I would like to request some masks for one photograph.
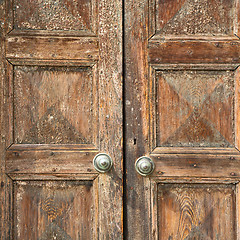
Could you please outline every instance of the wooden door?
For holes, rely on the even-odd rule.
[[[51,0],[47,1],[29,0],[0,0],[0,46],[1,50],[0,61],[1,66],[0,77],[0,112],[1,133],[0,156],[1,175],[0,194],[1,208],[0,233],[1,239],[41,240],[60,239],[122,239],[122,92],[122,10],[121,1],[109,0]],[[109,173],[101,174],[94,169],[93,157],[100,152],[109,154],[113,161],[113,167]]]
[[[239,75],[240,57],[239,25],[240,9],[239,0],[130,0],[125,2],[125,57],[126,61],[125,74],[125,95],[126,165],[127,187],[126,191],[127,221],[127,239],[140,239],[185,240],[200,239],[229,240],[240,239],[239,206],[240,197],[239,190],[240,168],[240,80]],[[150,157],[155,164],[155,170],[149,177],[143,177],[136,173],[134,165],[136,159],[145,155]]]

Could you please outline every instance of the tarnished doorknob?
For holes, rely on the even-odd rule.
[[[95,168],[98,172],[103,173],[108,172],[112,167],[113,163],[111,158],[108,154],[102,153],[100,153],[96,155],[93,160],[93,164]]]
[[[138,173],[143,176],[147,176],[151,174],[154,171],[155,165],[151,158],[145,156],[141,156],[143,157],[138,158],[135,164],[135,168]]]

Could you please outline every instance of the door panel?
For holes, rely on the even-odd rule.
[[[55,2],[57,1],[41,1],[33,0],[35,1],[25,0],[23,1],[17,0],[13,2],[14,14],[14,29],[25,30],[69,30],[77,32],[84,31],[95,32],[97,23],[96,19],[97,15],[97,7],[96,9],[97,1],[95,0],[80,0],[74,1],[66,0]]]
[[[167,69],[162,71],[156,70],[154,74],[156,82],[152,85],[157,88],[153,100],[156,104],[153,109],[156,109],[155,118],[151,121],[156,122],[156,147],[232,147],[234,138],[234,73],[233,69],[220,70],[213,70],[206,68],[209,66],[203,66],[204,70],[192,68],[188,70],[175,70]]]
[[[157,192],[157,207],[158,205],[157,215],[162,217],[158,217],[158,229],[159,239],[226,239],[226,232],[228,239],[236,239],[235,218],[235,185],[197,184],[159,184]]]
[[[147,1],[128,1],[125,6],[125,30],[126,75],[125,100],[126,128],[127,193],[128,239],[162,239],[239,239],[238,207],[239,197],[238,189],[240,171],[239,134],[239,55],[239,1],[207,1],[203,0],[185,1],[172,1],[151,0]],[[137,174],[134,168],[134,162],[143,155],[150,157],[155,164],[155,171],[149,176],[145,178]]]
[[[122,161],[122,54],[122,9],[121,2],[111,1],[84,0],[72,1],[64,0],[58,1],[0,1],[3,19],[1,33],[2,52],[1,65],[1,134],[1,184],[2,212],[1,239],[122,239],[122,233]],[[93,166],[93,159],[100,151],[109,154],[113,160],[114,167],[110,172],[103,174],[98,173]]]
[[[97,222],[96,218],[97,202],[96,196],[97,188],[95,190],[91,181],[57,181],[15,181],[13,193],[14,195],[14,236],[18,239],[51,239],[55,237],[57,239],[95,239],[97,238],[95,230]],[[32,225],[30,229],[25,226],[29,226],[29,222]]]
[[[193,1],[185,0],[172,1],[156,0],[151,1],[156,5],[153,15],[156,21],[155,26],[156,33],[162,36],[189,36],[193,35],[195,39],[196,35],[205,36],[219,36],[232,35],[236,32],[233,24],[236,19],[235,10],[236,4],[236,0],[228,0],[224,1],[218,0],[210,0],[212,1],[200,0]]]
[[[93,71],[90,67],[81,68],[71,67],[42,67],[16,66],[14,69],[14,89],[13,93],[14,97],[14,142],[20,144],[94,144],[94,138],[96,139],[97,132],[93,125],[93,119],[97,119],[97,113],[93,114],[94,108],[98,113],[97,103],[93,104],[93,96],[97,98],[96,86],[95,79],[91,76]]]

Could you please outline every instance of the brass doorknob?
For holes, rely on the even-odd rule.
[[[111,158],[108,154],[104,153],[100,153],[96,155],[93,160],[93,164],[95,168],[98,172],[103,173],[108,172],[112,167],[113,163]]]
[[[141,156],[143,157],[138,158],[135,164],[135,168],[138,173],[143,176],[147,176],[151,174],[154,171],[155,165],[151,158],[145,156]]]

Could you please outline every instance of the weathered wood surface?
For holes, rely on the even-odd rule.
[[[95,147],[91,144],[13,144],[6,149],[9,151],[25,151],[38,150],[36,151],[43,150],[51,150],[74,151],[74,150],[79,152],[82,151],[97,151],[96,147]]]
[[[9,133],[9,123],[6,117],[8,113],[7,105],[6,105],[8,97],[8,92],[6,88],[6,84],[8,84],[7,72],[8,66],[5,59],[5,39],[8,28],[6,20],[6,9],[7,1],[0,1],[0,220],[0,239],[4,240],[7,239],[12,239],[12,217],[11,213],[12,211],[12,180],[7,177],[5,173],[5,150],[9,143],[8,139]]]
[[[150,237],[151,226],[150,215],[150,195],[149,180],[138,175],[135,169],[134,165],[137,158],[150,152],[148,145],[149,139],[149,121],[148,88],[148,25],[148,1],[143,0],[135,1],[131,0],[129,1],[125,1],[125,34],[125,43],[124,47],[125,51],[125,120],[125,133],[126,155],[126,197],[125,201],[126,207],[126,218],[127,226],[126,239],[149,239]]]
[[[156,22],[155,29],[157,33],[166,36],[183,36],[185,35],[190,36],[194,35],[195,36],[225,36],[232,35],[236,33],[237,23],[238,19],[235,13],[237,9],[237,1],[233,0],[227,0],[223,1],[217,0],[210,0],[212,1],[202,0],[193,1],[187,0],[167,1],[161,0],[154,0],[156,8],[149,9],[154,12],[153,13]]]
[[[195,154],[203,156],[214,155],[212,154],[219,155],[229,155],[227,156],[239,155],[239,151],[235,148],[220,148],[212,147],[214,148],[208,147],[209,148],[203,147],[173,147],[157,147],[150,153],[153,154],[167,154],[189,154],[193,155]]]
[[[54,1],[18,1],[0,1],[6,22],[1,33],[1,103],[1,183],[1,239],[36,238],[37,231],[28,230],[27,234],[17,229],[30,215],[46,216],[40,203],[33,194],[40,182],[42,195],[52,192],[51,187],[66,194],[55,194],[56,208],[49,206],[54,213],[49,215],[52,222],[58,219],[67,235],[51,222],[50,236],[42,218],[34,225],[46,230],[43,238],[53,237],[56,231],[60,231],[65,239],[79,237],[98,239],[123,239],[123,215],[126,221],[124,234],[126,239],[212,239],[239,239],[239,152],[235,148],[239,149],[239,106],[238,66],[240,62],[239,41],[239,1],[202,0],[186,1],[141,0],[125,2],[125,41],[125,93],[122,95],[122,1],[105,0],[101,1],[78,0],[70,1]],[[91,227],[89,231],[73,229],[68,223],[69,215],[62,217],[57,209],[62,196],[79,196],[79,191],[83,193],[79,199],[95,208],[93,215],[86,209],[72,208],[73,216],[81,212],[88,217],[78,221]],[[51,128],[47,118],[31,131],[30,137],[25,138],[20,129],[22,122],[25,130],[33,124],[52,101],[60,108],[70,121],[69,125],[64,127],[64,137],[60,133],[59,117],[48,115],[57,121],[53,125],[57,128]],[[94,65],[97,84],[94,104],[85,103],[77,93],[72,94],[71,81],[75,77],[82,84],[86,80],[88,84],[83,93],[84,100],[92,86],[87,75],[78,69],[91,69]],[[107,174],[97,176],[90,161],[96,151],[106,152],[113,158],[114,168]],[[156,169],[150,179],[138,176],[134,168],[135,159],[143,155],[150,155],[156,163]],[[125,145],[126,189],[124,203],[126,210],[122,216],[122,189],[123,141]],[[91,124],[84,121],[87,108],[94,108],[94,131]],[[122,139],[122,96],[125,97],[125,140]],[[52,76],[40,87],[35,79],[41,83],[43,77],[39,74],[41,67]],[[87,193],[79,182],[88,185],[88,181],[92,182],[95,192]],[[23,186],[21,194],[25,198],[13,199],[12,191],[19,193],[19,184]],[[25,208],[30,196],[36,203],[35,208]],[[74,132],[69,132],[73,125],[83,136],[76,138]],[[183,119],[190,122],[179,135],[178,130],[184,123]],[[19,108],[28,109],[32,116],[22,114]],[[81,123],[76,122],[72,110],[81,119]],[[80,101],[84,109],[78,109],[75,100]],[[56,79],[68,89],[59,88]],[[95,199],[87,202],[84,195],[91,199],[94,194]],[[29,6],[24,16],[21,9]],[[20,69],[27,69],[27,74],[21,74]],[[154,87],[159,95],[151,95]],[[63,70],[51,73],[50,68]],[[187,197],[188,201],[182,201],[181,194]],[[64,15],[62,7],[70,10]],[[38,105],[42,98],[45,106]],[[71,73],[68,68],[79,70]],[[164,188],[156,186],[164,182]],[[22,78],[30,83],[27,87]],[[26,94],[21,93],[23,89],[28,90]],[[172,217],[160,218],[164,214]],[[175,138],[168,137],[175,132]],[[21,213],[22,205],[26,213]],[[31,98],[37,101],[30,104]],[[4,42],[6,38],[6,57]],[[196,115],[190,119],[191,112]],[[222,186],[224,182],[232,185]],[[11,219],[15,219],[13,228]],[[78,186],[71,189],[71,184]],[[190,182],[198,184],[194,187]]]
[[[240,178],[240,154],[236,155],[230,156],[215,154],[213,150],[212,154],[185,154],[187,153],[179,154],[180,153],[172,154],[161,154],[151,155],[151,156],[155,163],[156,167],[153,176],[164,177],[166,176],[171,177],[182,177],[186,176],[191,177],[203,177],[201,178],[210,177],[218,177],[224,180],[224,177],[231,177]]]
[[[169,41],[149,40],[149,62],[153,64],[185,63],[193,64],[202,63],[226,63],[224,64],[233,63],[240,63],[240,45],[239,41],[233,40],[235,41],[217,41],[215,37],[214,39],[209,39],[209,41],[195,41],[197,40],[187,41],[182,40],[176,41]]]
[[[99,209],[102,209],[99,216],[100,223],[99,228],[99,239],[122,239],[123,237],[122,199],[123,185],[122,171],[123,161],[123,138],[122,125],[123,121],[122,106],[122,67],[123,63],[122,48],[122,0],[101,0],[99,3],[99,85],[99,106],[100,104],[99,120],[100,124],[99,128],[100,134],[100,150],[108,153],[112,158],[114,163],[114,167],[110,174],[106,174],[100,175],[99,182],[101,187],[99,190],[99,199],[102,198],[99,202]]]
[[[227,147],[234,146],[234,79],[234,71],[192,70],[170,70],[164,71],[160,70],[156,72],[156,95],[154,101],[156,104],[156,121],[157,131],[156,136],[157,146],[168,146],[176,147],[180,146],[191,147]]]
[[[77,0],[71,1],[67,0],[59,1],[57,5],[55,1],[39,1],[35,0],[31,1],[27,0],[22,1],[20,0],[15,0],[13,3],[14,14],[13,12],[14,20],[14,29],[35,30],[52,30],[79,31],[83,30],[87,31],[91,31],[95,24],[96,26],[97,24],[96,14],[97,10],[96,5],[96,1],[86,0]]]
[[[235,129],[236,133],[239,133],[240,131],[240,110],[239,112],[240,106],[240,68],[236,69],[235,89],[235,110],[234,108],[235,114]],[[240,151],[240,135],[238,134],[236,134],[235,139],[235,144],[236,148]]]
[[[122,198],[122,59],[122,1],[75,0],[71,1],[23,1],[0,1],[5,21],[5,29],[1,33],[1,88],[1,132],[4,139],[1,139],[1,178],[4,182],[1,186],[1,235],[1,239],[123,239]],[[112,157],[114,164],[113,170],[106,174],[98,174],[93,166],[92,159],[99,152],[106,152]],[[43,208],[41,197],[52,200]],[[68,209],[63,213],[61,205],[68,205]],[[50,217],[46,217],[46,209],[50,211]],[[32,226],[26,227],[27,222],[31,220]],[[92,187],[87,188],[90,180]]]
[[[13,93],[14,97],[14,142],[25,144],[73,144],[94,143],[97,133],[97,126],[94,125],[98,110],[97,100],[95,100],[98,96],[96,81],[93,70],[86,67],[52,67],[14,66],[14,73]]]
[[[96,204],[97,194],[91,181],[41,181],[15,181],[13,190],[14,198],[14,239],[39,239],[43,240],[52,239],[64,239],[68,240],[73,239],[98,239],[94,230],[97,223],[95,217],[97,207]]]
[[[158,0],[140,1],[126,1],[125,6],[125,48],[126,62],[125,110],[127,189],[127,239],[239,239],[239,223],[235,216],[239,213],[239,196],[235,188],[239,181],[239,131],[238,127],[239,117],[239,104],[238,67],[240,63],[239,26],[239,1],[229,0],[225,1],[187,0],[168,1]],[[134,163],[137,158],[144,155],[150,156],[156,164],[156,169],[148,179],[135,174]],[[180,206],[182,202],[180,192],[184,193],[190,199],[187,203],[195,206],[200,211],[188,210],[181,211]],[[157,187],[160,182],[165,184],[169,183],[161,197],[161,201],[155,196],[162,191]],[[203,219],[208,224],[201,227],[197,219]],[[228,187],[223,187],[220,183],[233,183]],[[199,188],[192,187],[192,182],[198,182]],[[177,183],[185,183],[186,188],[182,185],[176,186]],[[215,183],[205,188],[205,183]],[[176,193],[174,198],[172,188]],[[224,207],[229,214],[225,214]]]
[[[98,59],[99,43],[97,37],[85,37],[81,38],[71,37],[45,37],[48,35],[42,36],[26,36],[8,36],[6,42],[6,54],[7,58],[12,58],[43,59],[63,59],[67,60],[78,59],[84,60],[93,61]]]
[[[35,150],[23,151],[17,151],[15,150],[7,151],[6,156],[6,170],[7,174],[16,173],[40,174],[45,173],[45,174],[58,173],[78,174],[85,173],[96,173],[96,169],[93,169],[93,165],[92,161],[94,157],[98,152],[98,150],[92,151],[82,151],[72,150],[74,151],[66,150],[67,151],[59,150]]]
[[[158,231],[158,239],[175,239],[184,240],[201,239],[207,240],[230,239],[236,239],[235,210],[235,185],[225,185],[195,184],[190,185],[184,184],[158,184],[158,212],[159,218],[158,222],[159,226]]]

